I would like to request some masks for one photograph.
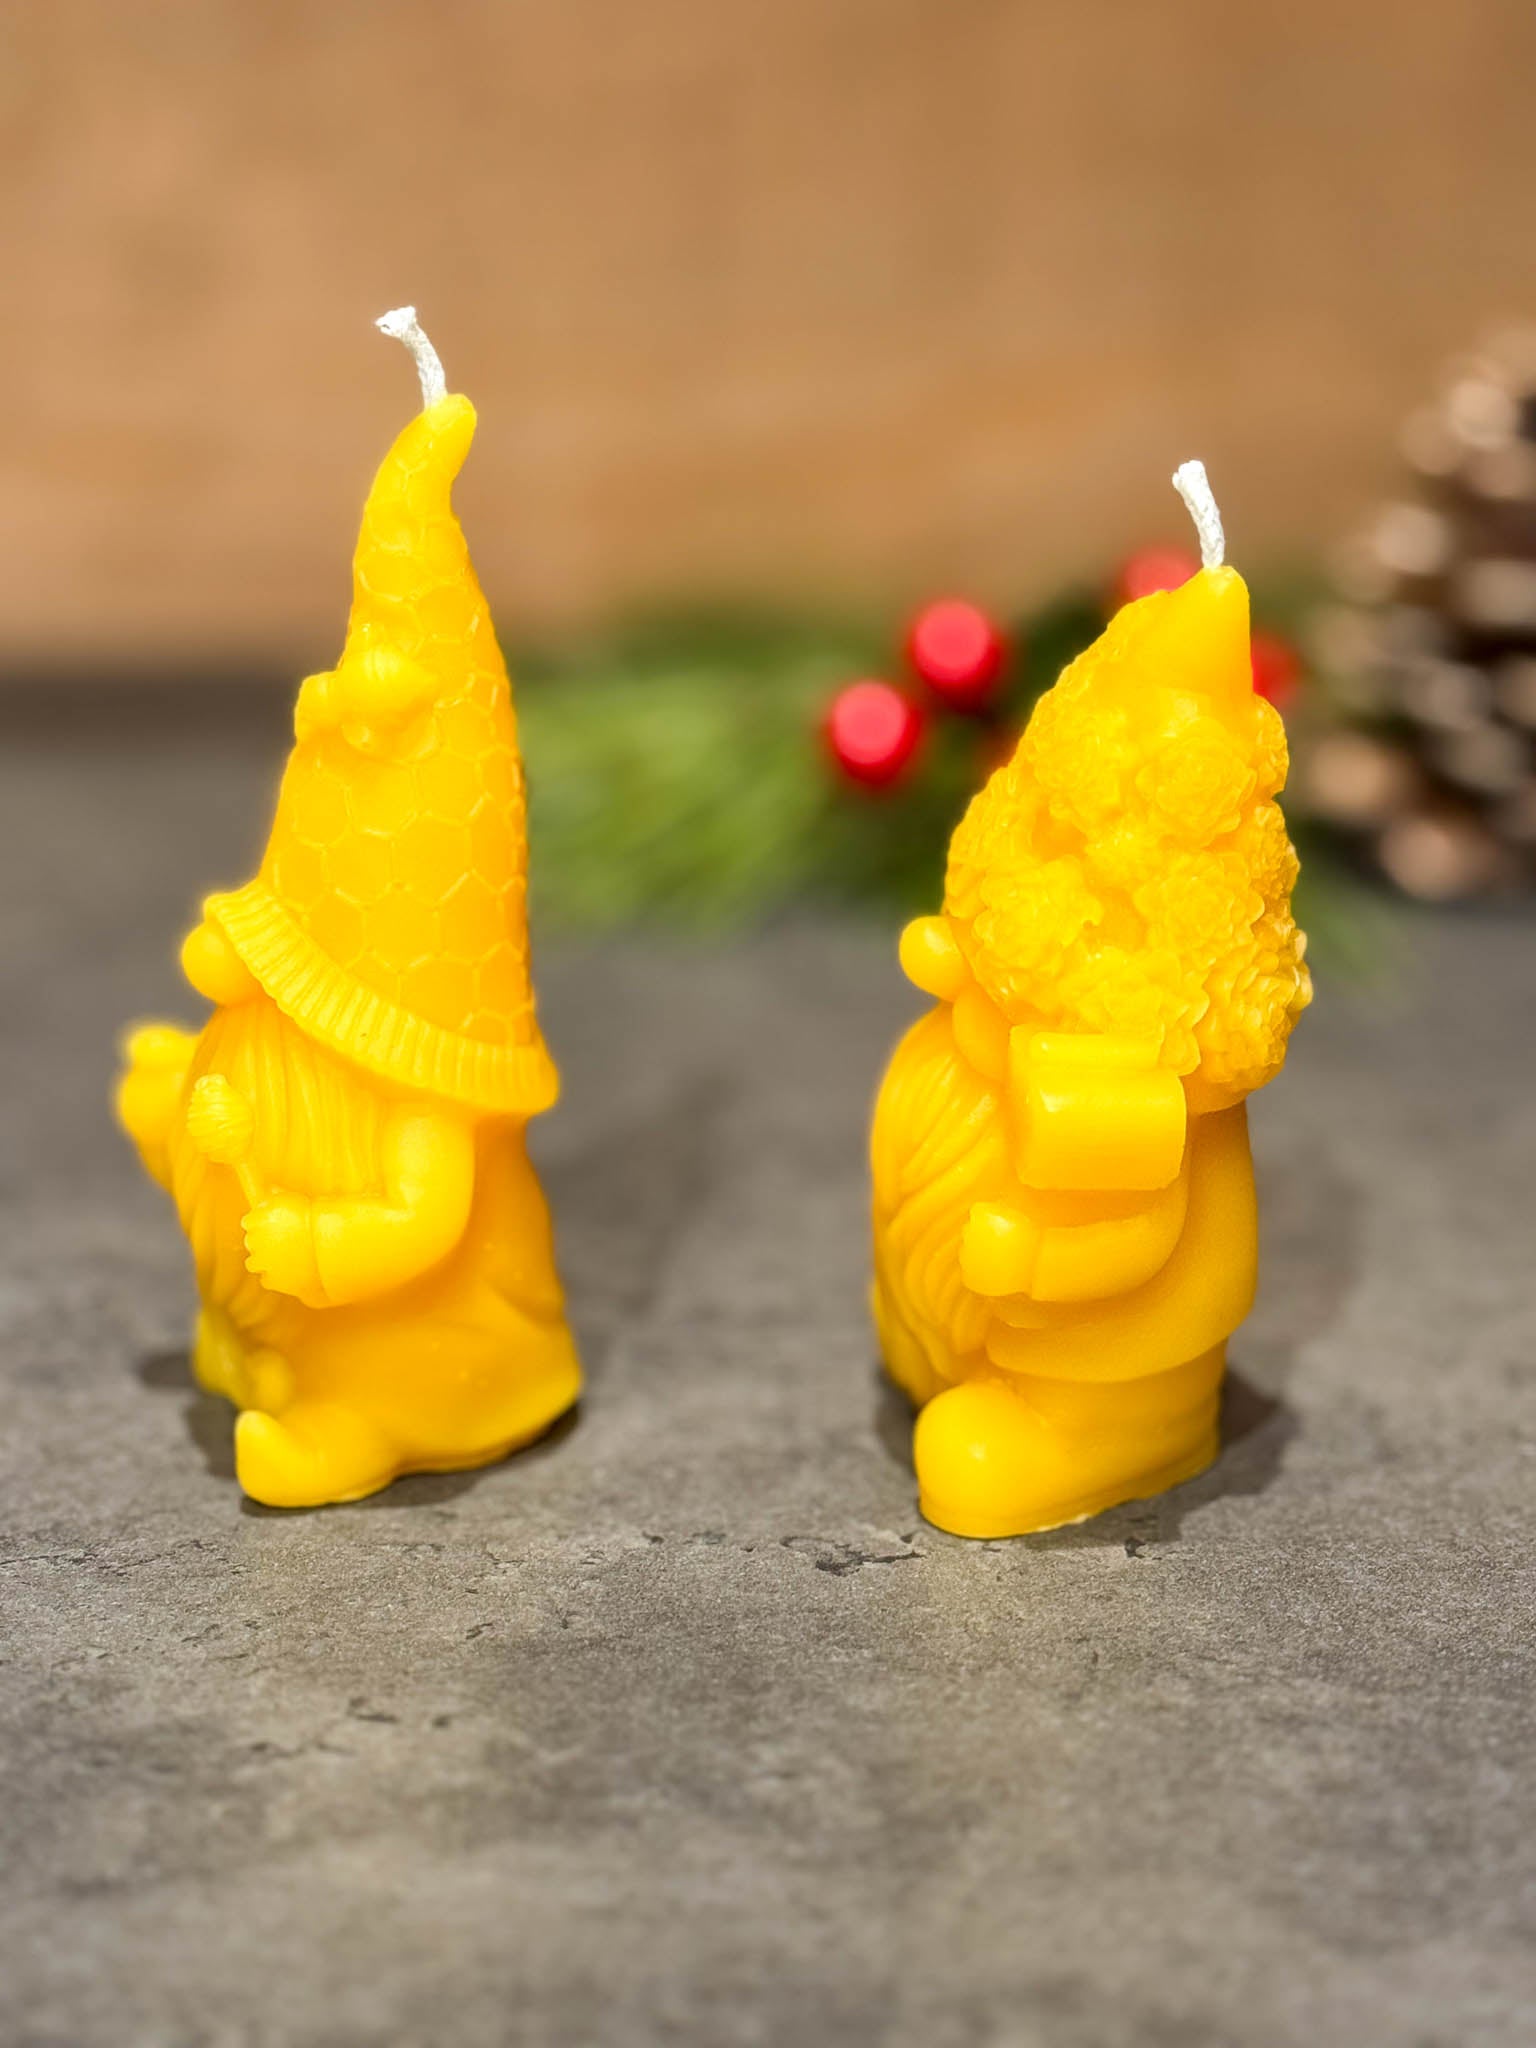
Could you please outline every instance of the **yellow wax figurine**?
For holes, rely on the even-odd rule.
[[[148,1024],[130,1034],[117,1108],[149,1171],[170,1193],[193,1250],[201,1306],[192,1361],[197,1380],[237,1404],[236,1469],[254,1499],[286,1508],[359,1499],[405,1473],[481,1466],[538,1436],[578,1398],[580,1375],[555,1269],[546,1203],[525,1151],[525,1120],[554,1102],[558,1078],[536,1021],[527,947],[525,790],[509,681],[449,496],[475,430],[472,404],[447,389],[435,354],[408,307],[377,323],[412,349],[420,374],[424,409],[402,432],[379,470],[362,516],[349,632],[338,667],[303,682],[274,824],[257,879],[209,899],[181,954],[187,979],[216,1008],[199,1033]]]
[[[1129,603],[1039,702],[1015,753],[973,800],[951,843],[943,912],[907,926],[900,950],[905,974],[937,1004],[898,1045],[880,1092],[873,1125],[875,1312],[888,1370],[920,1406],[913,1447],[922,1510],[930,1522],[959,1535],[988,1539],[1063,1525],[1194,1476],[1215,1458],[1226,1341],[1250,1309],[1256,1281],[1256,1217],[1244,1098],[1280,1071],[1290,1030],[1312,992],[1289,902],[1298,866],[1276,801],[1288,766],[1283,723],[1252,687],[1246,585],[1223,561],[1222,526],[1201,465],[1190,462],[1174,477],[1199,530],[1204,568],[1183,586]]]

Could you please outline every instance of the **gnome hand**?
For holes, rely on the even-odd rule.
[[[311,1201],[301,1196],[279,1194],[258,1202],[242,1219],[247,1255],[246,1266],[268,1289],[293,1296],[312,1307],[327,1306],[315,1260]]]

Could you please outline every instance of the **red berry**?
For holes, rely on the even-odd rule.
[[[1115,581],[1113,596],[1116,607],[1156,592],[1177,588],[1199,571],[1201,564],[1198,556],[1186,549],[1173,546],[1151,546],[1134,551],[1122,564]]]
[[[914,672],[954,710],[965,712],[979,711],[989,701],[1005,660],[1007,649],[1003,632],[984,610],[968,601],[951,599],[933,602],[918,612],[907,636],[907,657]]]
[[[899,776],[915,751],[922,733],[923,721],[919,707],[889,683],[868,678],[846,686],[834,698],[825,721],[826,738],[836,762],[849,779],[874,787],[887,786]]]
[[[1251,657],[1254,690],[1278,708],[1282,707],[1294,694],[1300,679],[1301,664],[1299,656],[1291,644],[1279,636],[1268,632],[1254,631],[1251,641]]]

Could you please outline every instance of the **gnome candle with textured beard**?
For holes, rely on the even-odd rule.
[[[469,400],[447,393],[438,359],[407,307],[377,323],[410,346],[420,372],[424,408],[399,436],[375,479],[362,519],[348,637],[337,668],[304,681],[274,824],[257,879],[233,893],[210,896],[181,956],[189,982],[216,1007],[199,1033],[157,1023],[131,1033],[117,1107],[150,1172],[170,1193],[192,1248],[201,1303],[192,1358],[198,1381],[235,1402],[237,1476],[249,1496],[278,1507],[359,1499],[406,1472],[466,1468],[494,1460],[541,1433],[577,1399],[580,1376],[555,1270],[546,1204],[525,1152],[524,1123],[555,1100],[558,1079],[536,1022],[527,948],[525,795],[509,681],[449,496],[476,426]]]
[[[1286,777],[1286,738],[1277,712],[1252,690],[1246,586],[1223,562],[1222,527],[1201,466],[1190,462],[1174,477],[1200,532],[1203,567],[1184,586],[1130,602],[1040,701],[1014,754],[975,798],[951,842],[943,912],[908,926],[900,950],[906,975],[937,1002],[897,1047],[878,1099],[873,1130],[875,1313],[889,1371],[921,1407],[913,1443],[921,1507],[927,1519],[960,1536],[997,1537],[1058,1526],[1187,1480],[1215,1458],[1226,1341],[1250,1310],[1256,1278],[1256,1217],[1244,1098],[1279,1073],[1291,1027],[1312,992],[1289,902],[1298,867],[1276,799]]]

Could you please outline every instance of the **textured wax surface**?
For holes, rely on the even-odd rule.
[[[197,1383],[236,1405],[236,1471],[244,1493],[273,1507],[362,1499],[403,1472],[469,1469],[528,1443],[578,1398],[580,1379],[555,1277],[548,1213],[523,1145],[522,1122],[554,1101],[557,1078],[535,1023],[526,931],[527,825],[509,682],[450,497],[476,425],[467,399],[443,396],[399,434],[367,495],[354,562],[354,602],[341,660],[303,682],[293,712],[293,742],[261,871],[245,888],[209,896],[180,956],[189,985],[215,1008],[196,1037],[159,1022],[128,1036],[115,1106],[150,1175],[171,1193],[195,1261],[200,1302],[191,1362]]]
[[[296,735],[258,885],[238,896],[223,921],[266,985],[272,987],[271,950],[306,1004],[346,1005],[359,984],[398,1012],[474,1042],[525,1050],[538,1042],[527,948],[525,786],[507,673],[449,494],[475,429],[470,402],[453,395],[415,417],[397,438],[368,493],[355,554],[353,607],[345,649],[336,671],[308,680],[299,698]]]
[[[866,1124],[870,1076],[918,1000],[897,975],[886,930],[795,932],[721,951],[617,946],[541,959],[541,1008],[568,1081],[563,1105],[533,1128],[593,1397],[557,1444],[476,1476],[408,1480],[368,1505],[294,1516],[243,1511],[228,1474],[228,1411],[187,1387],[185,1249],[103,1108],[118,1017],[177,1006],[174,952],[198,873],[240,875],[259,848],[287,710],[278,692],[269,730],[110,723],[100,703],[61,719],[57,749],[9,738],[0,756],[0,1398],[0,2036],[29,2048],[661,2048],[1530,2048],[1536,1981],[1529,1789],[1536,1767],[1530,1219],[1536,1209],[1529,924],[1493,916],[1417,926],[1414,970],[1367,1001],[1325,981],[1280,1083],[1252,1104],[1266,1251],[1261,1301],[1234,1346],[1227,1449],[1203,1479],[1065,1534],[982,1546],[916,1524],[902,1402],[878,1380],[867,1318]]]
[[[1246,592],[1228,569],[1129,605],[1037,704],[1017,752],[974,799],[951,844],[945,904],[979,984],[1012,1022],[1159,1038],[1165,1065],[1237,1093],[1262,1085],[1279,1069],[1292,1023],[1311,991],[1288,901],[1298,868],[1275,797],[1286,781],[1286,740],[1279,714],[1250,688],[1246,634]],[[1211,628],[1209,614],[1241,608],[1241,630],[1224,633],[1210,689],[1191,687],[1180,655]],[[1225,585],[1213,602],[1201,587],[1217,578]]]
[[[1279,1073],[1292,1024],[1312,992],[1289,902],[1298,867],[1275,800],[1287,772],[1284,725],[1252,686],[1247,588],[1233,569],[1206,565],[1179,587],[1127,604],[1037,704],[1012,757],[973,800],[951,839],[943,916],[917,919],[902,936],[902,964],[937,1008],[893,1050],[878,1096],[872,1134],[875,1319],[889,1372],[923,1409],[912,1447],[924,1517],[950,1532],[988,1539],[1054,1528],[1189,1479],[1217,1454],[1223,1347],[1253,1302],[1258,1246],[1243,1098]],[[1201,538],[1206,558],[1218,553],[1219,525]]]

